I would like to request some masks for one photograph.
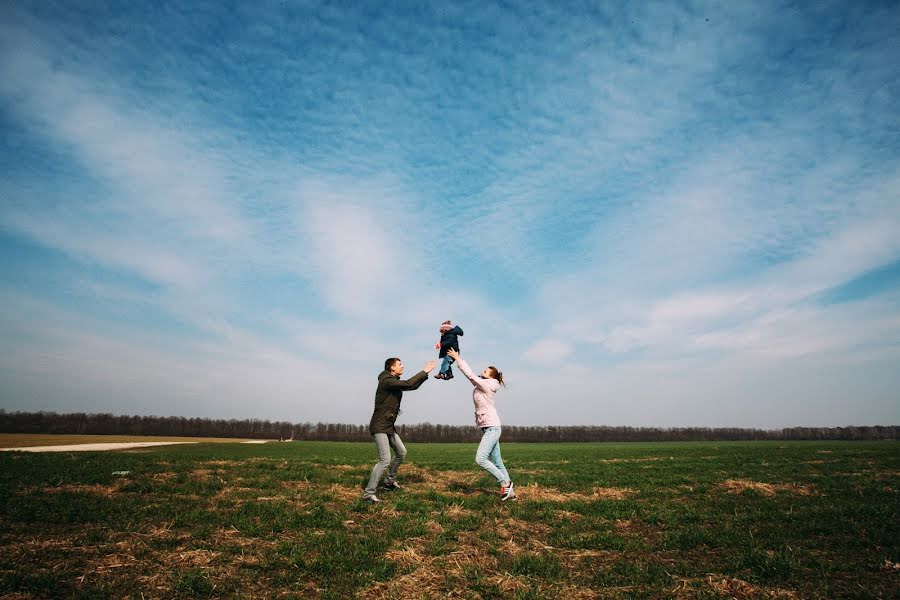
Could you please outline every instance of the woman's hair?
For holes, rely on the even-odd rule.
[[[497,368],[493,366],[486,367],[490,373],[491,377],[499,381],[499,383],[505,387],[502,371],[501,373]]]
[[[385,368],[384,366],[385,371],[389,371],[393,367],[395,363],[400,361],[400,358],[394,357],[385,360]]]

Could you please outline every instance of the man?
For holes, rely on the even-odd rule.
[[[385,369],[378,377],[378,384],[375,396],[375,407],[370,423],[370,432],[376,443],[379,460],[373,468],[365,490],[363,500],[370,503],[377,503],[381,501],[376,495],[377,488],[386,468],[385,489],[398,490],[400,486],[395,479],[396,473],[406,454],[406,450],[394,426],[399,413],[403,392],[418,389],[428,378],[428,373],[436,367],[437,361],[429,361],[418,374],[406,380],[399,379],[405,368],[400,358],[388,358],[385,362]],[[391,461],[390,447],[394,449],[394,457]]]

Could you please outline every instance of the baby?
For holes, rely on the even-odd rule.
[[[435,344],[435,349],[439,349],[439,358],[443,359],[439,373],[434,378],[448,380],[454,377],[451,367],[454,359],[446,353],[451,348],[458,352],[460,351],[458,337],[463,335],[463,330],[458,326],[454,326],[450,320],[442,322],[440,329],[441,337],[439,343]]]

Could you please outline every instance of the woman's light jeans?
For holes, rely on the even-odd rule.
[[[373,436],[376,444],[379,460],[373,468],[367,485],[365,489],[364,497],[368,498],[376,495],[377,488],[386,468],[387,469],[386,482],[392,482],[400,465],[403,461],[407,452],[399,435],[395,434],[375,433]],[[391,461],[390,448],[394,448],[394,457]]]
[[[498,426],[482,427],[483,435],[476,453],[476,463],[490,473],[501,484],[510,481],[509,475],[502,461],[499,442],[501,434],[501,427]]]

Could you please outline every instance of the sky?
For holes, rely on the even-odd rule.
[[[108,3],[102,2],[0,2],[0,409],[367,424],[384,359],[400,356],[410,377],[433,357],[440,323],[448,318],[463,328],[462,354],[476,372],[494,364],[508,381],[496,400],[504,424],[762,428],[900,424],[900,8],[896,2],[396,2]],[[474,424],[470,385],[458,372],[454,381],[433,380],[405,395],[399,423]]]

